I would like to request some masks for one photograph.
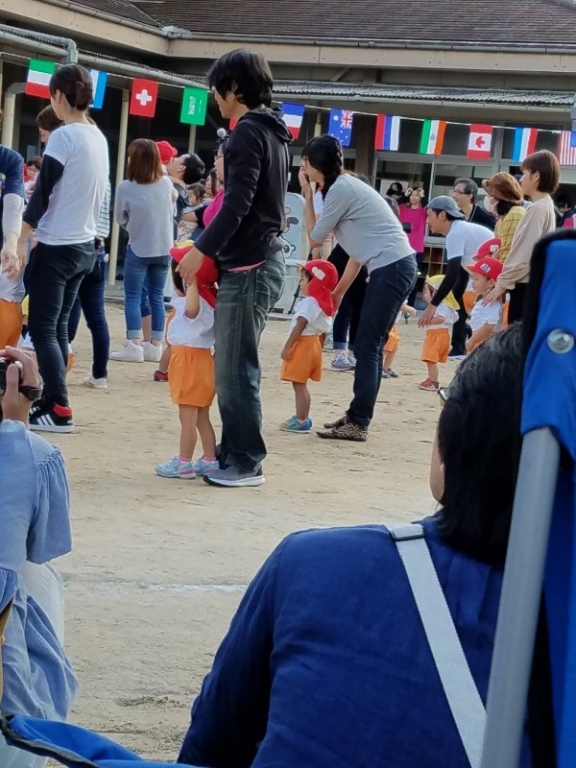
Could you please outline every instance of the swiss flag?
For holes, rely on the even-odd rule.
[[[152,118],[154,117],[156,109],[159,85],[158,82],[142,79],[134,79],[133,81],[129,111],[130,115]]]
[[[493,126],[482,124],[471,124],[467,154],[467,158],[479,160],[489,160],[491,157],[491,150],[493,134]]]

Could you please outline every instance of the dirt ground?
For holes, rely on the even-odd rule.
[[[69,378],[77,431],[72,435],[53,436],[67,458],[72,491],[74,552],[58,563],[67,587],[66,645],[82,684],[71,720],[119,741],[148,758],[174,761],[189,720],[189,709],[246,585],[266,556],[288,532],[306,528],[416,519],[432,512],[434,505],[427,486],[429,452],[440,405],[436,394],[418,391],[416,384],[426,377],[419,357],[422,334],[413,320],[399,326],[402,341],[396,364],[401,378],[383,382],[368,443],[364,444],[326,443],[312,435],[281,434],[277,425],[293,413],[292,389],[278,380],[279,355],[288,326],[282,321],[270,321],[262,347],[264,422],[269,455],[265,465],[266,483],[261,489],[214,489],[199,481],[164,480],[154,475],[153,466],[177,453],[178,428],[176,411],[170,402],[166,384],[152,382],[153,364],[110,363],[108,391],[88,391],[80,383],[89,370],[90,349],[87,331],[82,326],[76,346],[77,363]],[[316,425],[341,415],[351,396],[352,374],[329,371],[330,354],[326,352],[324,381],[313,386],[313,415]],[[123,317],[120,307],[109,307],[114,349],[122,343]],[[447,385],[455,368],[449,363],[441,372]]]

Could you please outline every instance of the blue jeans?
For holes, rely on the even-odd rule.
[[[107,365],[110,347],[110,337],[108,325],[105,313],[104,297],[107,265],[104,261],[105,250],[102,246],[97,253],[97,259],[93,270],[83,279],[79,289],[78,296],[70,314],[68,325],[68,331],[69,341],[72,342],[76,336],[82,311],[92,337],[93,357],[92,374],[95,379],[107,378]]]
[[[376,401],[381,383],[383,360],[383,348],[402,305],[411,291],[416,280],[417,272],[416,258],[412,255],[371,272],[367,286],[358,329],[354,345],[354,354],[356,358],[356,366],[354,376],[354,396],[347,413],[348,420],[367,429],[372,419]]]
[[[269,314],[276,304],[282,292],[286,271],[282,256],[274,255],[261,266],[247,271],[221,273],[215,315],[215,384],[222,424],[222,434],[219,457],[221,467],[234,466],[246,472],[257,471],[266,455],[266,447],[261,433],[262,417],[260,394],[261,369],[258,354],[259,343]]]
[[[129,245],[126,250],[124,268],[125,314],[128,339],[139,339],[141,335],[141,306],[143,285],[147,282],[148,294],[152,318],[152,326],[151,339],[156,340],[162,340],[164,333],[165,318],[164,297],[164,287],[169,266],[170,256],[163,256],[147,258],[140,258],[133,253]]]

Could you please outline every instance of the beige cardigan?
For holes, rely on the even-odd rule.
[[[554,205],[551,197],[547,196],[538,200],[528,208],[524,217],[517,227],[514,236],[510,252],[504,264],[503,270],[497,281],[497,286],[505,291],[512,290],[517,283],[528,283],[530,273],[530,262],[535,244],[543,236],[556,230],[556,221]]]

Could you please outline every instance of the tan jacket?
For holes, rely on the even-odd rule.
[[[510,252],[505,262],[503,271],[497,281],[497,287],[506,290],[512,290],[517,283],[527,283],[529,279],[531,258],[535,244],[543,236],[554,231],[556,227],[556,220],[553,202],[549,195],[532,204],[527,210],[525,215],[516,228]]]

